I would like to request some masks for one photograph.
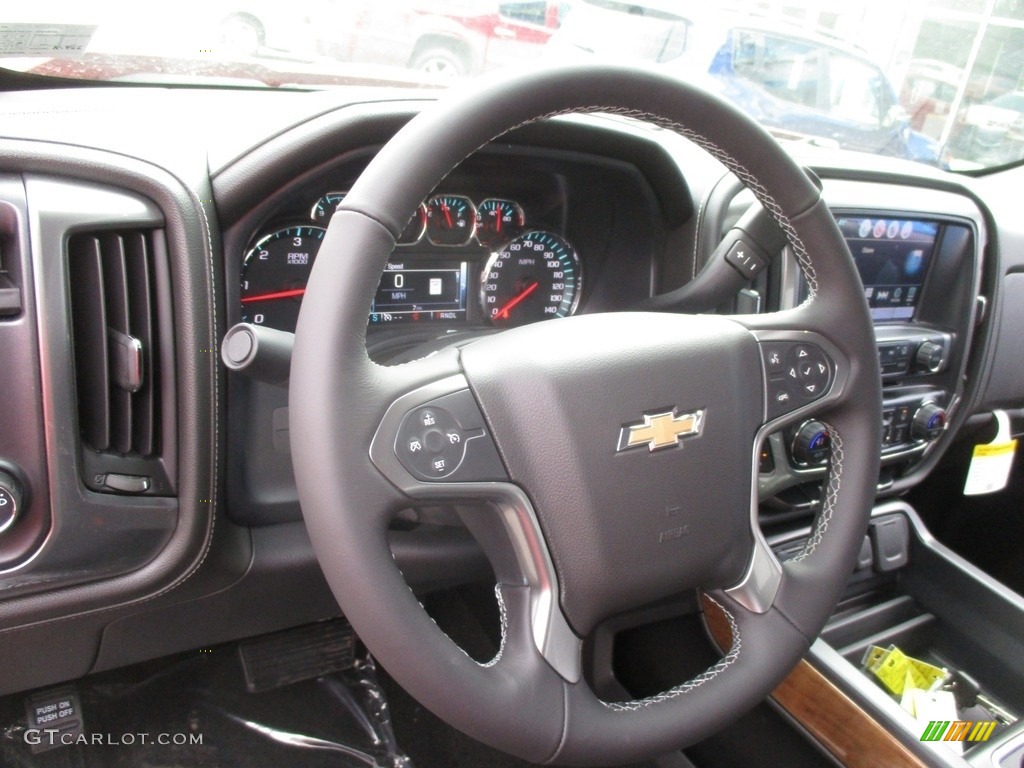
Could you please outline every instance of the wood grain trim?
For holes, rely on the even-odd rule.
[[[791,673],[771,694],[772,698],[843,765],[849,768],[873,768],[882,765],[892,768],[926,768],[926,764],[909,750],[885,728],[828,680],[806,660],[801,660]],[[707,628],[720,648],[731,647],[732,638],[728,621],[721,608],[703,594],[701,601]]]

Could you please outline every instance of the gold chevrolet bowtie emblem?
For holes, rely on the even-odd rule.
[[[642,423],[626,426],[621,429],[617,450],[621,451],[646,445],[650,451],[676,446],[682,438],[701,434],[705,412],[703,408],[691,413],[676,415],[675,410],[657,414],[645,415]]]

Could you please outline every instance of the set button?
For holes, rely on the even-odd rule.
[[[455,472],[463,460],[467,435],[455,417],[447,409],[430,406],[413,410],[405,418],[398,443],[402,452],[401,459],[417,470],[417,474],[434,479],[445,477]]]
[[[402,419],[394,443],[394,452],[403,467],[416,478],[422,481],[473,482],[507,480],[507,476],[484,419],[471,393],[465,389],[431,400],[409,410]]]

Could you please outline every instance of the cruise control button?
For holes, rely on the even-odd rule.
[[[446,444],[446,441],[442,432],[436,429],[431,429],[424,434],[424,445],[429,453],[436,454],[442,451]]]
[[[507,476],[484,420],[470,392],[465,390],[432,401],[408,412],[403,418],[395,444],[395,454],[406,470],[419,480],[461,482],[507,480]]]

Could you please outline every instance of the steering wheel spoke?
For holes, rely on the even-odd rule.
[[[835,605],[863,538],[877,477],[881,395],[871,321],[852,259],[816,186],[763,130],[723,101],[662,73],[632,68],[567,66],[492,78],[480,89],[450,95],[409,123],[372,161],[333,217],[309,281],[297,328],[289,396],[294,470],[310,537],[329,584],[356,631],[398,682],[435,713],[479,739],[530,760],[598,764],[647,758],[702,739],[766,695],[805,650]],[[606,111],[646,119],[700,144],[744,181],[783,231],[808,282],[810,299],[794,311],[732,318],[645,313],[593,314],[513,328],[403,366],[383,367],[367,359],[366,312],[394,244],[415,208],[464,157],[514,126],[569,111]],[[712,670],[660,696],[620,706],[599,701],[580,672],[581,640],[611,616],[694,590],[710,591],[733,618],[735,645]],[[498,579],[505,641],[496,659],[482,666],[466,656],[432,623],[405,583],[387,547],[387,525],[398,497],[408,502],[452,500],[487,553]],[[820,512],[803,553],[780,564],[757,526],[759,449],[765,436],[813,413],[826,416],[833,434],[833,458]]]

